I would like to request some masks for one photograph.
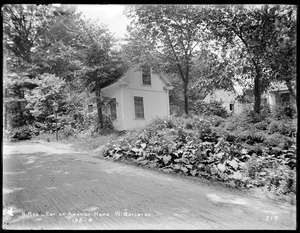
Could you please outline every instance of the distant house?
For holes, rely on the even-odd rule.
[[[110,117],[115,129],[120,130],[130,130],[145,126],[151,120],[156,117],[170,116],[169,91],[173,89],[170,82],[162,74],[154,74],[149,66],[144,66],[141,68],[132,68],[123,76],[114,83],[106,87],[101,89],[102,96],[111,98],[108,108],[104,113]]]
[[[214,90],[211,94],[209,94],[205,97],[204,102],[208,103],[212,100],[223,101],[223,105],[229,113],[238,114],[242,113],[243,107],[244,105],[237,100],[237,96],[242,93],[240,89],[236,87],[234,91],[226,91],[223,89],[218,89]],[[281,105],[288,102],[293,103],[295,103],[295,100],[291,95],[286,85],[282,83],[278,83],[280,84],[272,84],[268,90],[263,93],[261,99],[263,104],[264,102],[269,104],[271,109],[277,105]]]
[[[241,113],[243,108],[243,104],[239,103],[236,98],[237,98],[238,95],[236,91],[226,91],[223,89],[216,89],[211,93],[206,96],[203,101],[206,103],[208,103],[212,101],[221,101],[223,102],[223,106],[227,111],[229,113],[239,114]]]
[[[266,96],[270,105],[271,109],[277,105],[283,105],[287,103],[296,104],[295,98],[293,98],[290,92],[285,84],[281,83],[277,84],[272,84],[268,91],[267,95]]]

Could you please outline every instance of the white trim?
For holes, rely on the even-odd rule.
[[[170,116],[170,109],[169,96],[169,90],[166,90],[167,106],[167,116]]]
[[[168,90],[173,90],[174,87],[172,86],[164,86],[163,89]]]
[[[158,90],[144,89],[135,88],[129,87],[124,87],[124,89],[126,89],[130,90],[128,89],[133,90],[144,91],[155,92],[164,93],[164,91],[162,90]]]
[[[118,110],[117,105],[118,107],[117,97],[115,96],[110,99],[115,99],[115,103],[116,117],[115,119],[112,119],[111,104],[109,107],[110,113],[110,117],[111,121],[118,121],[119,120],[118,117],[119,113],[118,115]]]
[[[140,85],[143,86],[149,87],[153,87],[153,84],[152,86],[153,81],[152,77],[153,77],[151,65],[150,67],[149,65],[150,69],[150,83],[152,84],[148,85],[150,84],[144,84],[143,81],[143,69],[141,66],[140,75]]]
[[[121,128],[124,128],[125,124],[125,120],[124,107],[124,93],[123,88],[120,88],[120,97],[121,101],[120,99],[121,109],[120,107],[121,113],[121,120],[120,118],[121,124]]]

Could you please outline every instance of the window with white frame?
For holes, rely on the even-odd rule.
[[[151,70],[150,66],[146,65],[145,64],[142,68],[142,81],[143,85],[151,85]]]
[[[134,104],[135,114],[135,118],[144,118],[144,110],[143,101],[143,97],[140,97],[134,96]]]
[[[113,98],[110,102],[110,106],[111,120],[116,120],[117,118],[117,107],[116,98]]]

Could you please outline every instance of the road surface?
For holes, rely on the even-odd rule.
[[[3,217],[2,228],[9,229],[296,229],[296,213],[295,206],[274,202],[268,199],[255,198],[241,193],[237,191],[217,188],[203,184],[199,182],[132,166],[113,162],[97,158],[85,153],[74,152],[61,144],[29,142],[5,142],[3,148]]]

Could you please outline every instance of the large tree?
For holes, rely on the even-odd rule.
[[[298,100],[296,90],[296,53],[297,49],[296,44],[296,39],[297,35],[296,28],[297,24],[296,11],[296,6],[288,5],[279,6],[274,9],[276,15],[275,22],[274,22],[276,26],[274,34],[274,43],[270,47],[266,63],[271,67],[272,72],[271,75],[273,82],[281,82],[285,83],[293,97],[294,97],[296,101]]]
[[[288,37],[293,40],[294,35],[292,23],[283,26],[285,20],[294,20],[292,16],[288,19],[283,14],[294,14],[293,10],[282,12],[282,6],[278,5],[274,6],[263,5],[250,6],[252,5],[227,5],[225,6],[218,6],[208,7],[206,14],[207,26],[214,37],[219,41],[223,41],[226,46],[232,46],[241,67],[240,72],[241,77],[249,77],[253,80],[254,96],[255,94],[254,112],[259,113],[261,109],[261,96],[263,91],[267,89],[273,77],[274,72],[287,74],[288,66],[294,66],[294,63],[288,64],[284,62],[287,66],[278,71],[278,67],[283,67],[281,61],[286,60],[290,61],[293,55],[291,51],[280,54],[281,49],[277,38]],[[285,75],[286,79],[290,80],[294,78],[289,72],[289,75]],[[271,62],[273,58],[280,56],[282,59],[276,59]],[[278,79],[283,76],[280,75],[276,78]],[[295,49],[290,47],[291,50]]]
[[[131,24],[129,28],[129,48],[131,44],[131,53],[132,57],[139,57],[138,62],[143,63],[150,63],[154,69],[175,74],[181,79],[184,101],[184,109],[187,114],[189,109],[188,104],[188,97],[189,83],[191,79],[191,72],[193,61],[200,44],[204,39],[202,23],[201,18],[194,17],[198,11],[199,6],[187,5],[138,5],[127,8],[127,15],[131,20]]]
[[[29,5],[6,5],[4,9],[5,20],[4,25],[7,65],[9,73],[16,73],[11,76],[8,86],[11,89],[22,89],[25,84],[28,86],[32,82],[31,89],[43,89],[43,94],[41,95],[36,91],[32,93],[32,98],[29,96],[31,104],[27,106],[34,108],[32,113],[37,112],[40,120],[52,111],[48,100],[56,101],[60,103],[59,112],[66,107],[72,105],[67,103],[70,98],[65,95],[57,95],[53,99],[51,92],[46,93],[44,87],[48,84],[47,79],[55,80],[53,77],[66,82],[63,88],[64,92],[68,92],[68,96],[76,95],[86,91],[95,91],[97,95],[98,117],[100,126],[102,126],[102,114],[100,98],[100,91],[103,86],[108,84],[120,76],[124,69],[123,63],[117,54],[112,49],[115,42],[111,34],[106,27],[97,24],[83,18],[80,15],[73,6],[61,5],[59,8],[52,5],[43,6]],[[48,101],[39,101],[43,95],[47,96]],[[68,111],[63,114],[70,114]],[[72,109],[75,111],[79,109]]]
[[[82,36],[80,28],[84,21],[81,17],[81,14],[76,12],[76,7],[66,5],[62,5],[58,7],[51,7],[54,16],[48,19],[48,27],[39,37],[35,46],[32,50],[32,65],[29,70],[32,74],[37,75],[44,73],[52,73],[71,82],[74,79],[76,71],[80,70],[82,66],[82,43],[81,38]]]
[[[4,69],[5,70],[3,78],[4,84],[4,89],[5,97],[4,95],[5,109],[5,118],[13,119],[12,121],[13,125],[21,126],[22,124],[26,122],[24,108],[24,91],[33,89],[37,85],[31,82],[32,75],[27,71],[32,65],[32,49],[36,44],[38,39],[47,28],[47,20],[53,16],[51,9],[45,6],[27,5],[10,5],[8,4],[3,6],[2,10],[3,16],[3,35]],[[6,116],[8,111],[11,116]]]
[[[95,92],[98,116],[98,128],[103,128],[103,120],[102,107],[103,105],[101,95],[101,89],[115,81],[117,79],[126,71],[127,67],[119,52],[114,48],[115,42],[116,42],[112,35],[105,25],[99,25],[95,22],[91,21],[85,21],[81,26],[79,31],[81,36],[82,49],[83,55],[83,64],[82,68],[78,73],[83,86],[87,88],[87,90],[91,92]]]

